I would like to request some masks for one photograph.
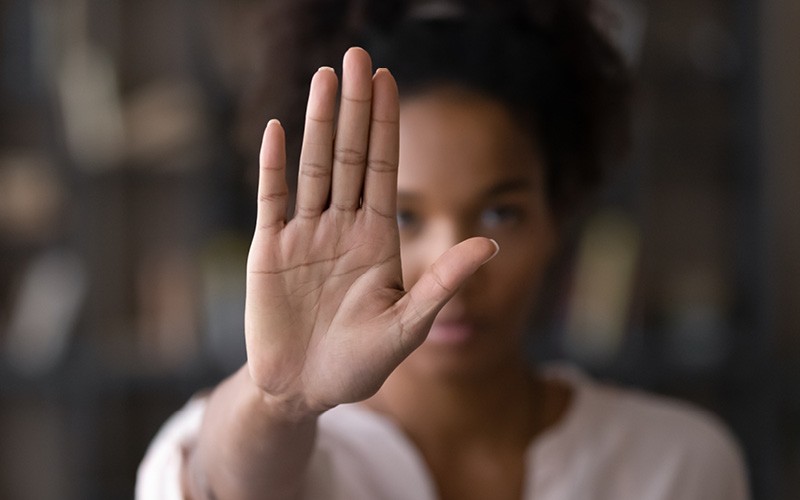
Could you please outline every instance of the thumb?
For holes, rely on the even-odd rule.
[[[482,237],[474,237],[461,242],[448,250],[437,259],[401,300],[406,302],[403,306],[404,313],[400,319],[406,338],[402,338],[404,346],[411,350],[419,346],[425,338],[430,325],[435,317],[448,300],[453,297],[461,285],[484,264],[493,258],[499,252],[499,246],[494,240]]]

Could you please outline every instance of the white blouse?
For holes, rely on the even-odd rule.
[[[749,498],[747,475],[740,449],[721,423],[711,415],[677,401],[595,383],[576,370],[563,367],[548,371],[548,375],[563,380],[572,386],[574,393],[570,407],[560,422],[539,436],[529,445],[523,499],[552,500],[676,500],[743,500]],[[336,407],[320,416],[317,440],[306,481],[304,500],[436,500],[437,494],[430,473],[416,447],[391,420],[356,404]],[[138,471],[136,500],[182,500],[181,473],[184,447],[194,439],[199,430],[205,408],[205,399],[193,399],[167,422],[151,444]]]

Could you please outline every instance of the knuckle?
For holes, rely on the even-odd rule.
[[[285,225],[284,221],[274,221],[258,222],[258,229],[262,231],[268,231],[268,232],[281,230]]]
[[[380,210],[374,206],[368,204],[364,204],[364,210],[382,219],[395,220],[395,215],[391,213],[387,213]]]
[[[372,103],[372,98],[368,96],[361,96],[342,94],[342,100],[346,102],[352,103],[358,105],[368,105]]]
[[[357,203],[337,202],[332,202],[330,206],[331,208],[339,212],[351,212],[357,209],[358,207]]]
[[[321,208],[316,206],[304,205],[299,205],[296,209],[294,217],[298,219],[311,219],[316,217],[319,215]]]
[[[447,284],[443,278],[441,272],[440,267],[437,263],[433,263],[431,267],[431,271],[430,275],[433,281],[442,289],[448,294],[452,294],[454,291],[452,287]]]
[[[341,164],[345,165],[358,166],[363,165],[366,161],[366,156],[365,152],[351,148],[336,148],[334,152],[334,161]]]
[[[321,125],[333,125],[333,117],[327,116],[315,116],[310,114],[306,116],[306,121]]]
[[[393,161],[386,160],[380,159],[370,159],[367,166],[371,171],[379,173],[393,173],[397,171],[398,167],[397,162]]]
[[[329,175],[329,168],[323,163],[307,161],[302,161],[300,168],[300,175],[314,179],[324,178]]]
[[[288,191],[282,190],[284,191],[268,192],[259,194],[259,202],[264,203],[270,204],[276,202],[281,202],[285,200],[288,196]]]

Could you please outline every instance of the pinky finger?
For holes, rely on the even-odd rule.
[[[285,225],[288,193],[285,168],[286,161],[285,146],[285,135],[279,120],[272,119],[268,123],[263,137],[259,159],[260,163],[258,189],[257,230],[278,231]]]

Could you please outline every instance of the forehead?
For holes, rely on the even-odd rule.
[[[528,184],[541,185],[543,166],[533,134],[519,126],[505,106],[494,100],[469,91],[450,88],[443,88],[404,99],[401,104],[400,137],[400,168],[398,176],[399,191],[439,191],[443,195],[454,191],[481,192],[514,178],[524,179]]]

